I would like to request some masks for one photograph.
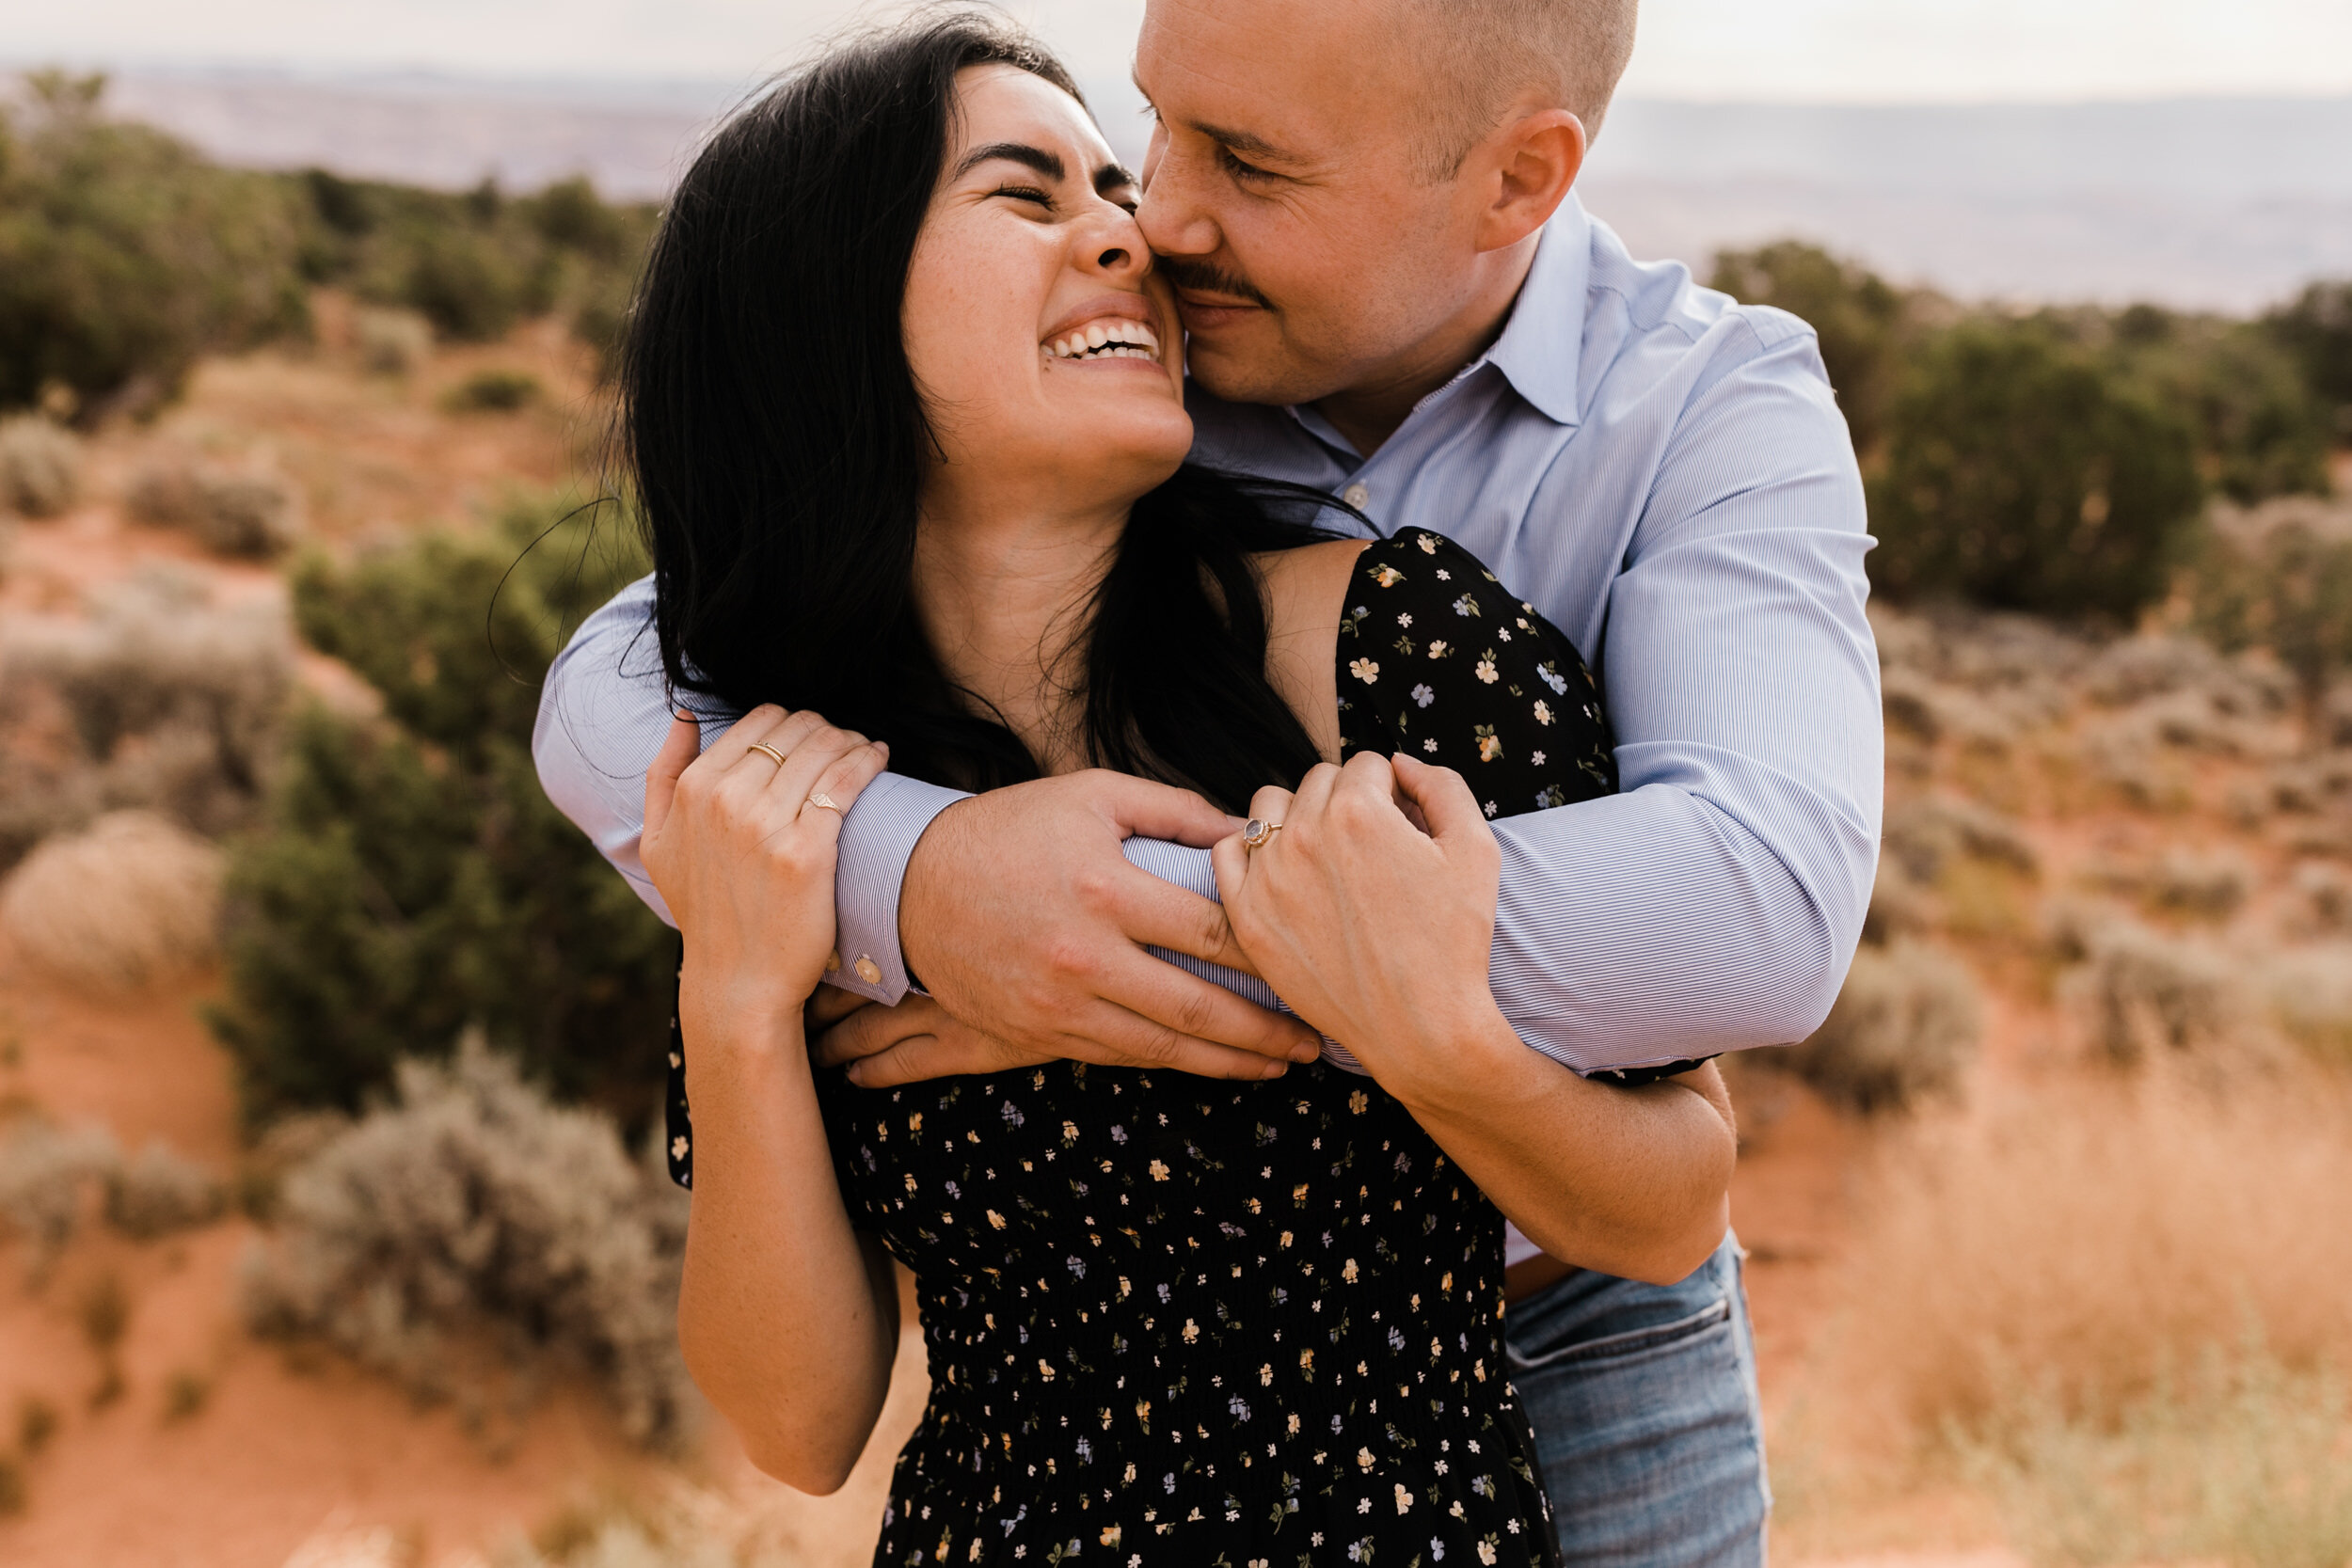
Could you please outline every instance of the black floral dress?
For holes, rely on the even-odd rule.
[[[1095,1562],[1130,1568],[1295,1568],[1328,1563],[1527,1565],[1558,1561],[1527,1424],[1503,1373],[1502,1216],[1394,1099],[1370,1079],[1319,1061],[1261,1085],[1069,1063],[869,1092],[830,1078],[819,1094],[838,1180],[851,1214],[914,1273],[931,1381],[930,1406],[898,1461],[876,1564]],[[1576,649],[1456,545],[1414,530],[1368,547],[1352,576],[1339,651],[1343,750],[1406,750],[1463,771],[1491,816],[1608,793],[1614,771],[1597,695]],[[674,1172],[691,1180],[691,1132],[673,1044]]]

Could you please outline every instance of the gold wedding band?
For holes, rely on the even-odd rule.
[[[843,815],[841,808],[823,792],[819,791],[811,794],[807,799],[806,805],[834,812],[837,815]]]
[[[1274,833],[1279,832],[1283,825],[1279,823],[1271,823],[1260,818],[1251,818],[1246,824],[1241,835],[1241,841],[1246,849],[1254,850],[1263,847],[1270,841]]]
[[[786,765],[787,759],[786,755],[775,748],[766,743],[753,743],[749,750],[766,754],[775,762],[780,769]]]

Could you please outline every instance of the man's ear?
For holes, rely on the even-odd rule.
[[[1477,245],[1481,251],[1502,249],[1518,244],[1541,228],[1565,200],[1580,171],[1589,144],[1580,118],[1565,109],[1552,108],[1531,112],[1498,129],[1475,154],[1485,166],[1490,199],[1480,219]]]

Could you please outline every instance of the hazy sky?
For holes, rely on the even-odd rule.
[[[2352,0],[1647,0],[1629,90],[1651,96],[1858,101],[2114,98],[2182,93],[2352,93]],[[856,0],[0,0],[0,58],[120,65],[215,62],[313,68],[415,68],[501,76],[745,78],[784,62],[810,36],[864,8]],[[1012,0],[1090,79],[1122,72],[1143,0]]]

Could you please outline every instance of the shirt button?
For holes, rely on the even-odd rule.
[[[879,985],[882,979],[882,972],[878,964],[868,956],[861,956],[856,961],[853,967],[858,977],[868,985]]]
[[[1370,493],[1368,487],[1359,482],[1349,485],[1342,494],[1341,498],[1349,507],[1361,511],[1369,502]]]
[[[825,974],[837,974],[842,967],[842,961],[837,949],[828,952],[824,966]]]

